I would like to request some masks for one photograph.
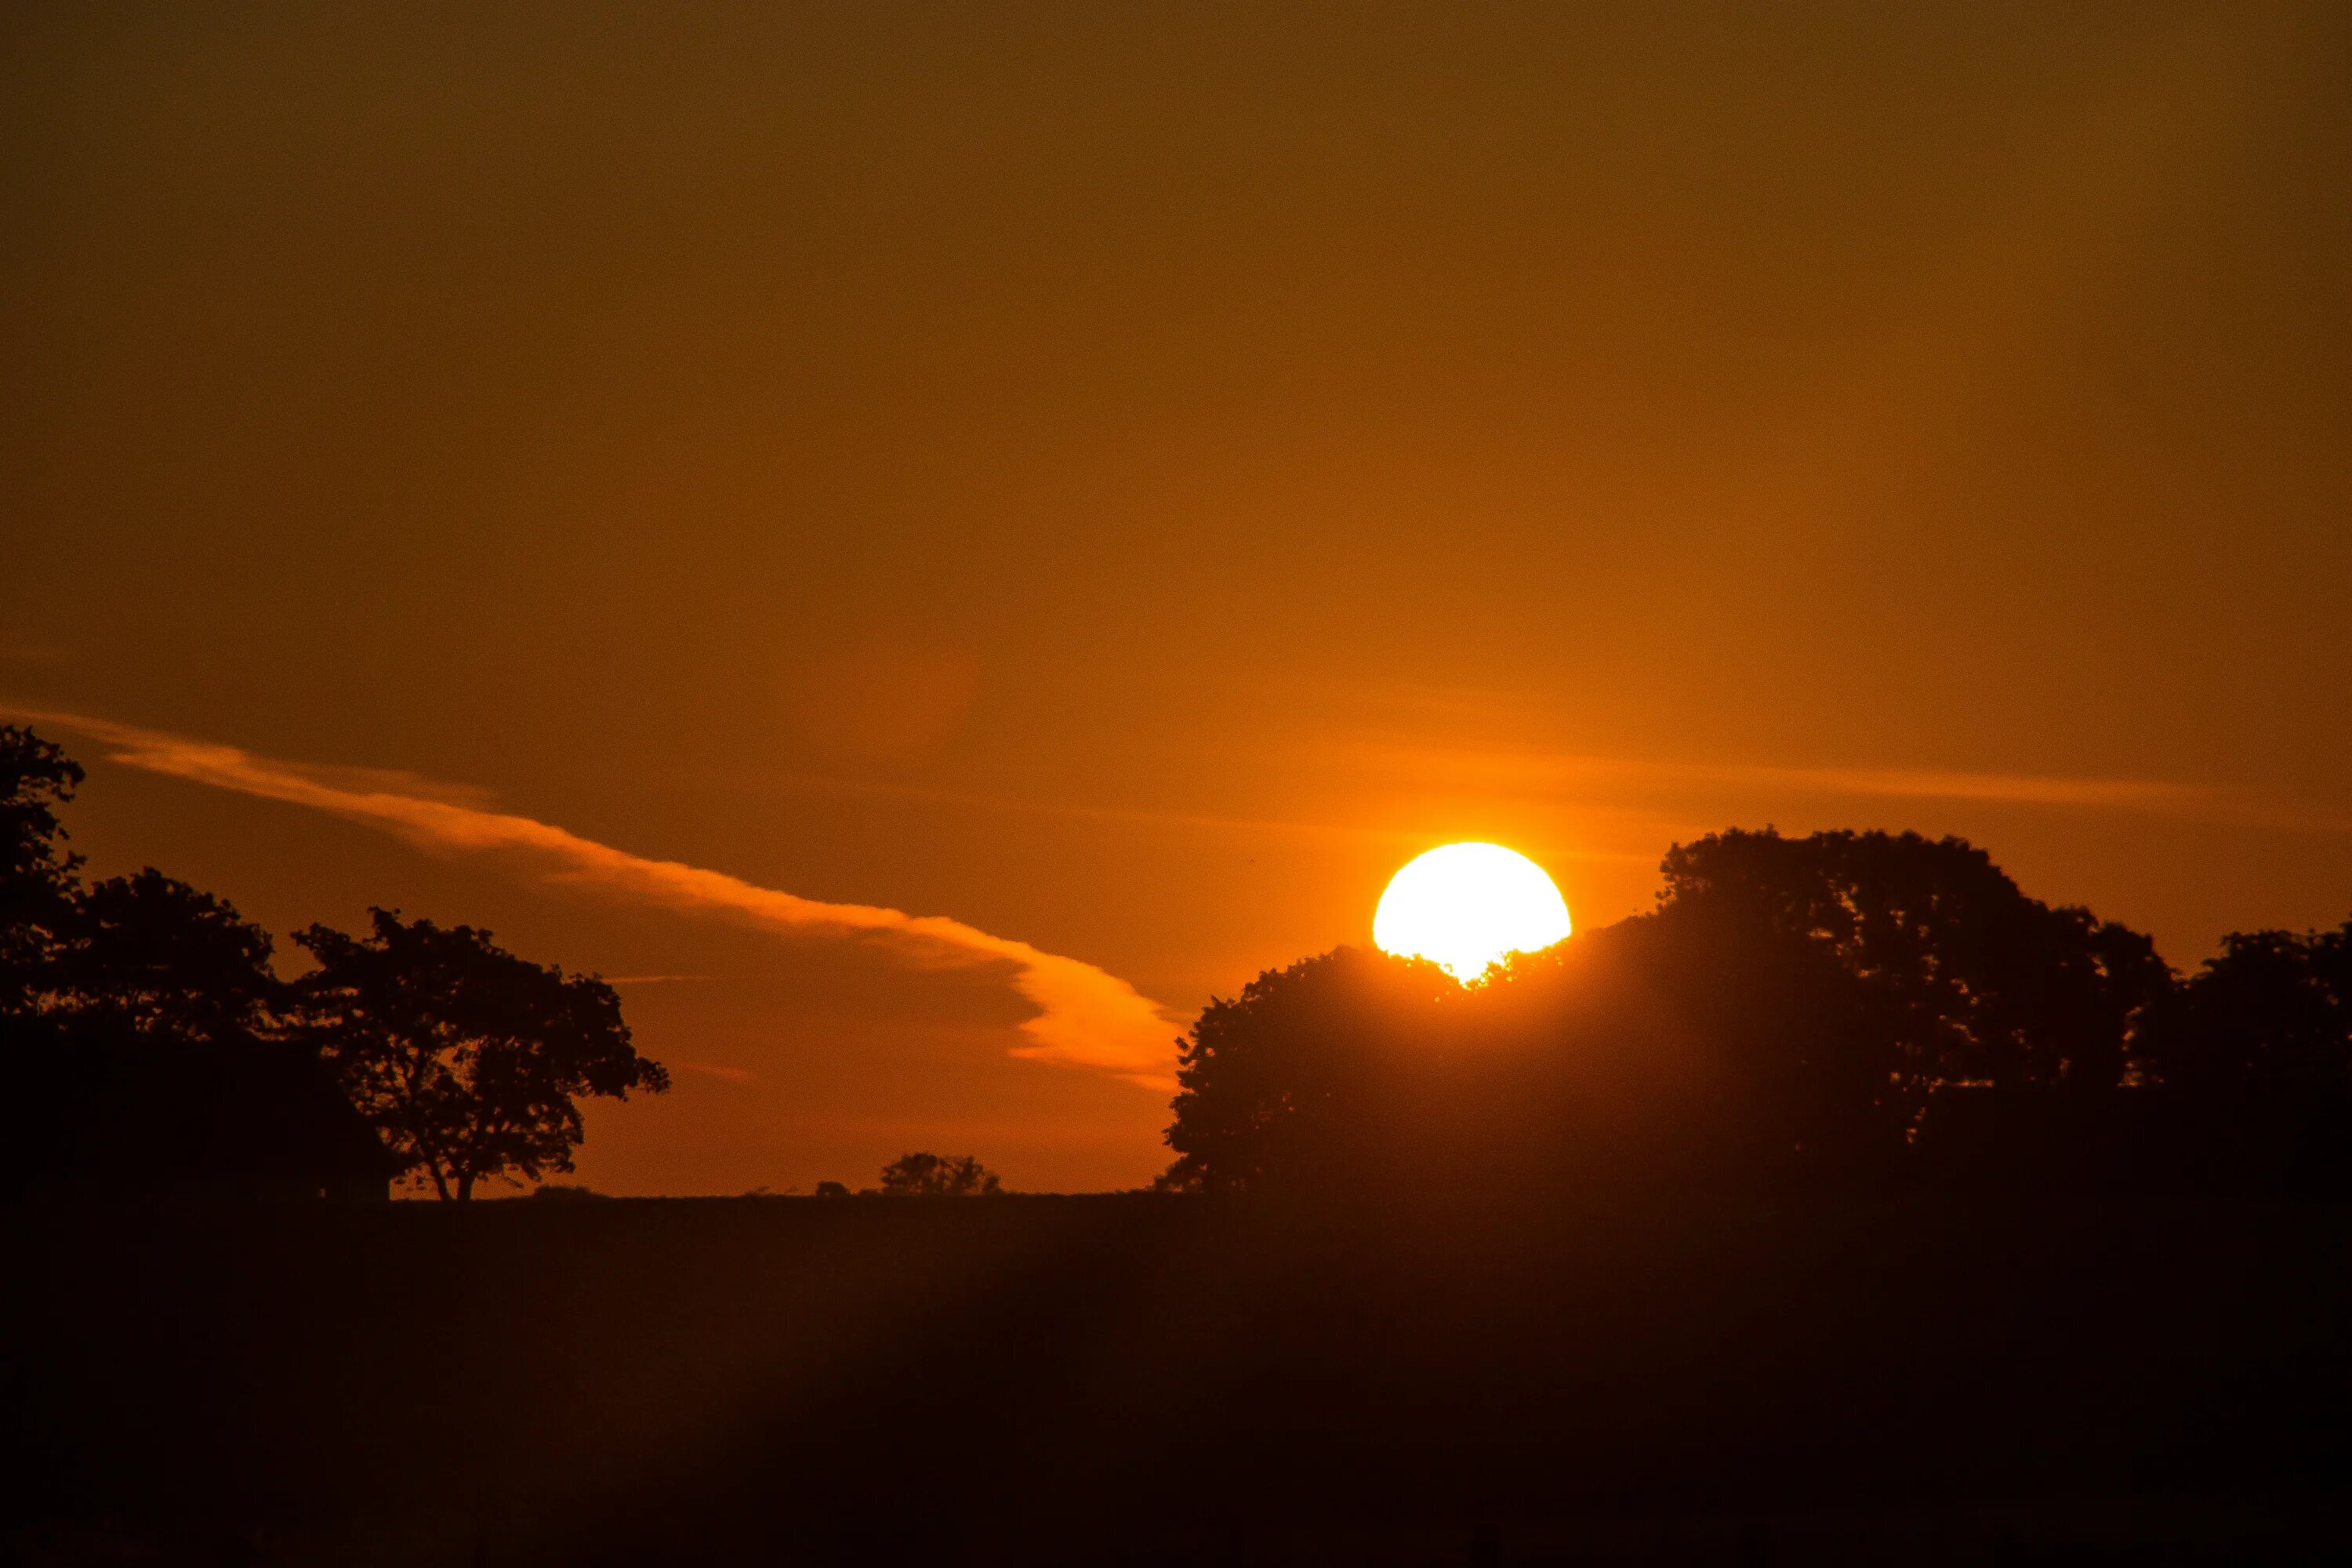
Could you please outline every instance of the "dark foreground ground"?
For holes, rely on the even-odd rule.
[[[22,1213],[5,1221],[6,1386],[10,1549],[24,1562],[396,1564],[1015,1563],[1244,1563],[2344,1562],[2352,1545],[2352,1212],[2339,1206],[2029,1200],[1622,1198],[1540,1215],[1428,1205],[1316,1214],[1139,1196],[932,1201],[770,1199]]]

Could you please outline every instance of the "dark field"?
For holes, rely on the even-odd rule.
[[[2338,1500],[2352,1456],[2352,1209],[2296,1205],[1626,1196],[1573,1211],[1400,1205],[1318,1212],[1113,1195],[940,1201],[740,1199],[20,1214],[9,1222],[7,1417],[18,1431],[11,1546],[26,1562],[383,1563],[1028,1562],[1265,1563],[2342,1561],[2352,1534]]]

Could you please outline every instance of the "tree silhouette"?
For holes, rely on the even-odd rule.
[[[669,1087],[665,1068],[635,1052],[614,991],[601,981],[530,963],[495,946],[488,932],[463,925],[446,929],[377,908],[365,939],[313,924],[295,938],[320,964],[297,986],[302,1029],[335,1068],[348,1093],[413,1175],[445,1199],[468,1200],[482,1179],[569,1172],[584,1128],[575,1099],[587,1094],[625,1099],[632,1089],[658,1093]]]
[[[212,1042],[270,1032],[287,990],[270,967],[272,938],[226,901],[149,868],[130,878],[110,879],[90,886],[77,898],[77,920],[57,966],[57,975],[73,1005],[86,1013],[108,1016],[140,1035]]]
[[[381,1145],[308,1048],[276,1037],[278,984],[269,967],[270,939],[226,903],[152,870],[84,888],[57,814],[84,774],[58,748],[19,727],[0,727],[0,1057],[11,1091],[0,1108],[0,1188],[150,1193],[196,1190],[223,1194],[380,1193],[392,1172]]]
[[[1418,1173],[1454,1181],[1560,1181],[1569,1166],[1682,1174],[1883,1169],[1915,1133],[1934,1093],[1972,1087],[2096,1099],[2133,1079],[2132,1050],[2172,979],[2147,937],[2079,909],[2053,909],[2027,896],[1981,851],[1958,839],[1832,832],[1801,839],[1733,830],[1672,849],[1658,909],[1512,961],[1469,987],[1429,965],[1347,948],[1258,977],[1234,1000],[1213,1000],[1180,1045],[1180,1084],[1167,1140],[1179,1157],[1165,1184],[1228,1193],[1287,1183],[1341,1188]]]
[[[61,1135],[48,1160],[85,1188],[150,1191],[197,1188],[218,1193],[378,1195],[397,1168],[308,1043],[286,1037],[279,1007],[286,990],[269,967],[270,938],[228,904],[152,869],[98,883],[75,894],[76,921],[56,953],[47,1001],[54,1080],[46,1110]]]
[[[2096,1090],[2114,1087],[2126,1076],[2132,1029],[2170,986],[2171,975],[2145,935],[2077,908],[2053,908],[2024,894],[1985,852],[1956,837],[1931,841],[1915,834],[1833,832],[1792,840],[1769,831],[1729,831],[1672,848],[1665,859],[1663,909],[1708,904],[1817,943],[1859,983],[1873,1028],[1890,1054],[1884,1067],[1895,1091],[1914,1104],[1935,1087],[1964,1083]]]
[[[1231,1194],[1363,1162],[1369,1155],[1358,1147],[1374,1133],[1376,1081],[1389,1052],[1382,1045],[1403,1036],[1427,1038],[1438,1030],[1437,1009],[1462,991],[1451,974],[1434,963],[1345,947],[1256,977],[1234,1000],[1212,999],[1179,1046],[1179,1090],[1166,1140],[1180,1158],[1160,1180],[1169,1187]]]
[[[1696,905],[1627,921],[1510,961],[1469,987],[1428,963],[1347,947],[1258,977],[1234,1001],[1213,1001],[1180,1046],[1179,1091],[1167,1140],[1179,1157],[1157,1186],[1228,1194],[1286,1186],[1340,1190],[1406,1184],[1538,1186],[1570,1179],[1570,1170],[1675,1164],[1690,1173],[1731,1162],[1811,1155],[1891,1133],[1877,1101],[1885,1079],[1860,1030],[1853,981],[1803,940]]]
[[[0,1016],[33,1014],[54,980],[52,962],[74,924],[76,878],[80,858],[61,849],[67,834],[57,814],[84,779],[84,771],[58,747],[20,726],[0,724]]]
[[[2335,930],[2300,934],[2273,930],[2227,935],[2221,952],[2188,979],[2160,1011],[2149,1034],[2147,1056],[2152,1072],[2167,1084],[2189,1093],[2339,1100],[2352,1093],[2352,919]]]
[[[885,1166],[880,1174],[880,1193],[887,1196],[946,1197],[993,1195],[1001,1192],[1000,1178],[972,1156],[946,1157],[929,1152],[911,1152]]]

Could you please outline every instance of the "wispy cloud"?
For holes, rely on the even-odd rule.
[[[1915,768],[1799,767],[1763,764],[1686,763],[1524,750],[1451,747],[1373,742],[1356,748],[1358,760],[1391,771],[1485,786],[1543,791],[1667,784],[1721,786],[1846,796],[1977,800],[2053,805],[2118,806],[2175,811],[2211,808],[2222,802],[2222,792],[2205,786],[2126,779],[2089,778]]]
[[[2239,787],[2153,780],[1919,768],[1875,768],[1679,762],[1580,754],[1531,748],[1462,747],[1377,739],[1354,742],[1345,751],[1358,769],[1442,787],[1546,797],[1575,796],[1592,802],[1670,795],[1687,800],[1733,794],[1759,800],[1813,797],[1938,800],[2069,809],[2108,810],[2297,832],[2338,833],[2352,829],[2340,814],[2306,808]]]
[[[1308,820],[1236,816],[1144,806],[1120,806],[985,794],[883,781],[789,773],[769,773],[743,776],[750,786],[834,795],[879,798],[990,812],[1142,827],[1197,829],[1221,834],[1409,843],[1423,837],[1409,829],[1335,820]]]
[[[757,1081],[757,1075],[751,1070],[736,1067],[695,1061],[682,1061],[676,1064],[682,1070],[716,1079],[737,1085],[749,1085]]]
[[[918,962],[937,964],[1002,963],[1010,967],[1012,985],[1039,1011],[1019,1026],[1027,1040],[1013,1055],[1064,1065],[1102,1069],[1158,1089],[1171,1085],[1173,1059],[1172,1025],[1160,1007],[1127,983],[1094,965],[940,916],[919,916],[885,907],[821,901],[755,885],[725,873],[633,854],[531,818],[490,809],[476,795],[448,790],[403,773],[319,768],[255,755],[238,748],[69,713],[5,708],[10,716],[99,742],[116,763],[366,823],[431,850],[519,856],[549,879],[625,900],[684,910],[715,912],[784,932],[831,931],[891,942]]]
[[[1616,765],[1625,772],[1698,783],[1857,797],[1945,799],[2059,806],[2115,807],[2172,813],[2208,811],[2220,802],[2220,792],[2209,787],[2144,780],[2026,774],[1921,768],[1796,767],[1767,765],[1620,763]]]

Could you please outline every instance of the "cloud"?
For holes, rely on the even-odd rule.
[[[736,1067],[696,1061],[682,1061],[676,1064],[682,1070],[709,1077],[738,1085],[749,1085],[757,1081],[757,1075],[751,1070]]]
[[[1654,789],[1664,784],[1720,786],[1856,797],[1934,798],[2082,807],[2116,807],[2202,816],[2225,805],[2223,792],[2207,786],[2128,779],[2072,777],[1914,768],[1887,769],[1684,763],[1553,752],[1373,742],[1351,749],[1359,763],[1450,783],[1542,792],[1616,786]]]
[[[7,708],[10,716],[98,741],[114,763],[268,800],[304,806],[381,828],[428,850],[519,856],[550,880],[632,901],[688,911],[715,912],[782,933],[834,932],[887,941],[918,962],[938,965],[1008,964],[1013,986],[1039,1011],[1018,1026],[1027,1040],[1011,1054],[1029,1059],[1107,1071],[1155,1089],[1172,1088],[1173,1025],[1158,1005],[1099,967],[940,916],[919,916],[885,907],[814,900],[694,866],[637,856],[529,817],[491,810],[478,797],[391,772],[316,768],[254,755],[238,748],[68,713]]]
[[[1876,768],[1673,762],[1520,749],[1440,745],[1373,738],[1337,745],[1360,776],[1395,776],[1451,792],[1479,791],[1550,800],[1574,799],[1593,809],[1607,802],[1633,803],[1622,809],[1653,813],[1662,798],[1721,801],[1727,793],[1755,807],[1759,802],[1811,798],[1937,800],[2076,811],[2115,812],[2291,833],[2340,834],[2352,830],[2352,819],[2238,786],[2140,779],[2017,773],[1930,768]]]
[[[2153,781],[1999,773],[1929,769],[1808,768],[1748,765],[1720,766],[1648,764],[1650,772],[1706,782],[1782,788],[1848,796],[1949,799],[2064,806],[2119,807],[2158,812],[2199,814],[2214,806],[2218,793],[2207,787]]]

